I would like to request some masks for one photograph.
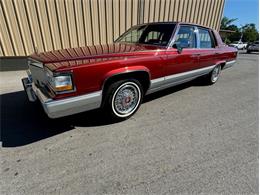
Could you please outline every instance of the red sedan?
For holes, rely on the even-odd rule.
[[[217,31],[198,25],[185,23],[169,22],[159,22],[146,24],[138,25],[131,28],[118,38],[113,44],[90,46],[52,51],[34,54],[29,57],[28,64],[29,68],[28,73],[28,78],[23,78],[22,81],[26,92],[30,101],[35,101],[39,99],[45,111],[50,118],[56,118],[90,110],[104,107],[113,119],[125,119],[133,115],[139,107],[145,95],[192,80],[202,76],[207,84],[213,84],[218,80],[221,70],[230,67],[235,63],[237,55],[237,49],[224,45]]]

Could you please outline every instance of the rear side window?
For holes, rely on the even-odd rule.
[[[203,29],[199,28],[198,29],[199,36],[200,48],[214,48],[215,46],[214,41],[211,34],[210,33],[207,29]]]

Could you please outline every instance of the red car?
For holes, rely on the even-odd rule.
[[[232,66],[236,60],[237,54],[237,49],[224,45],[218,33],[214,30],[194,24],[171,22],[158,22],[138,25],[131,28],[117,39],[113,44],[90,46],[52,51],[40,53],[36,53],[30,56],[28,60],[28,78],[23,78],[22,81],[26,92],[30,101],[35,101],[39,99],[45,111],[50,118],[56,118],[90,110],[100,108],[105,108],[112,118],[119,119],[124,119],[130,117],[136,112],[140,105],[144,96],[151,93],[189,81],[202,76],[208,84],[213,84],[218,80],[221,70]]]

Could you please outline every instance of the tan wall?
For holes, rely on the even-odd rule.
[[[38,51],[45,51],[63,48],[75,47],[103,43],[110,43],[131,26],[137,24],[155,21],[180,21],[196,23],[211,27],[218,30],[223,11],[224,3],[225,0],[0,0],[0,56],[23,56],[32,54],[37,46]]]

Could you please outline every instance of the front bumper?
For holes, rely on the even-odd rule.
[[[83,95],[56,100],[47,97],[42,93],[40,89],[36,87],[32,81],[28,78],[23,78],[22,81],[25,90],[28,97],[29,101],[35,101],[39,99],[47,115],[51,118],[57,118],[74,114],[78,113],[95,109],[100,107],[102,99],[102,95],[101,91],[98,91],[91,93]]]

